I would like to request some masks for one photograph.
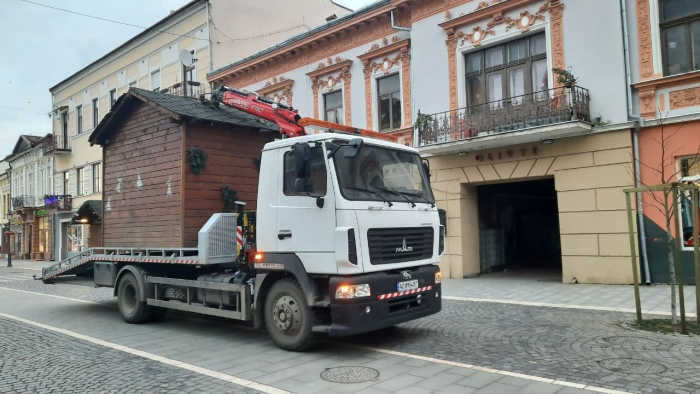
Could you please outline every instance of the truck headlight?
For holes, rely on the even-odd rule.
[[[441,271],[439,271],[435,273],[435,282],[433,283],[437,284],[441,283],[442,278],[442,274]]]
[[[366,297],[371,295],[370,290],[370,286],[367,284],[361,284],[357,285],[341,285],[336,289],[335,298],[340,299],[348,299],[355,298]]]

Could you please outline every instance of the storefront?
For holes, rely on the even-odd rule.
[[[57,260],[63,260],[92,247],[101,245],[101,229],[102,207],[101,201],[97,200],[89,200],[80,205],[77,209],[75,213],[69,212],[55,215],[55,227],[57,235]]]
[[[431,183],[440,208],[446,209],[448,217],[448,245],[440,265],[446,277],[461,278],[507,269],[519,272],[548,271],[557,273],[565,283],[632,283],[632,276],[629,261],[629,247],[624,194],[622,190],[633,185],[631,166],[631,136],[629,128],[489,149],[440,154],[445,145],[422,149],[424,154],[430,154]]]

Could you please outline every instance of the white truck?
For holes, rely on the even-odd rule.
[[[252,322],[256,328],[265,326],[276,345],[285,349],[299,351],[309,348],[317,334],[344,336],[376,330],[437,313],[441,308],[441,272],[436,264],[444,251],[445,234],[430,186],[428,168],[415,149],[395,143],[363,136],[372,134],[357,129],[354,135],[331,132],[287,138],[268,143],[263,150],[259,178],[257,210],[214,214],[200,231],[197,248],[169,248],[102,247],[94,248],[42,270],[42,281],[49,282],[89,263],[94,266],[94,281],[97,286],[113,287],[120,314],[127,323],[140,323],[160,319],[168,308]],[[245,96],[261,105],[269,104],[259,98]]]

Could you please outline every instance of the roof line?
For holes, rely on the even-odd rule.
[[[265,49],[261,51],[213,71],[210,72],[205,76],[210,77],[243,64],[260,57],[273,52],[279,49],[290,46],[296,42],[308,37],[315,35],[328,29],[349,21],[371,11],[378,9],[391,3],[391,0],[379,0],[358,10],[313,29],[290,38],[280,43]]]
[[[197,3],[209,0],[192,0],[178,9],[168,14],[168,15],[146,29],[109,52],[71,75],[50,88],[49,91],[51,92],[59,86],[98,63],[142,37],[146,35],[165,23],[179,15],[186,10]]]

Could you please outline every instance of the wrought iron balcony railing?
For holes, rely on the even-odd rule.
[[[25,196],[20,196],[12,197],[11,201],[12,203],[12,209],[17,210],[17,209],[32,208],[37,206],[37,200],[35,196],[23,195]]]
[[[200,82],[192,81],[187,81],[185,84],[181,83],[176,83],[175,85],[157,90],[162,93],[179,96],[198,98],[200,94],[205,94],[205,87]]]
[[[65,138],[61,135],[53,135],[52,137],[44,141],[43,146],[43,150],[45,155],[51,154],[55,154],[70,153],[71,151],[70,136]]]
[[[423,146],[462,140],[494,134],[508,133],[535,127],[543,126],[575,120],[590,122],[589,93],[587,89],[576,86],[570,88],[560,87],[528,94],[430,115],[419,114],[415,126],[418,136],[418,146]]]
[[[72,195],[48,195],[44,197],[44,204],[46,209],[50,209],[60,211],[68,211],[72,210]]]

